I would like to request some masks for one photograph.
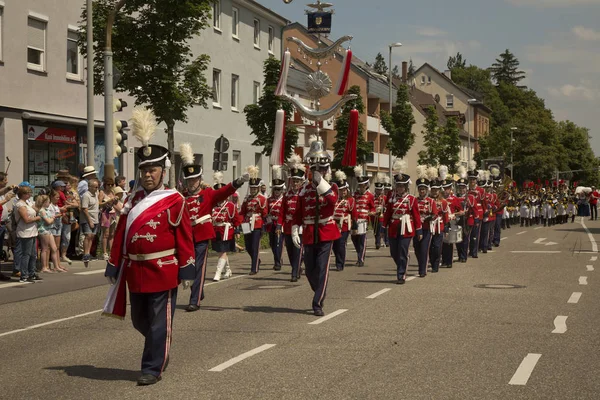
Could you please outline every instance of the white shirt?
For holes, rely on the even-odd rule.
[[[17,202],[14,213],[16,211],[15,217],[18,223],[17,228],[17,237],[22,238],[27,238],[36,237],[38,234],[37,222],[25,223],[19,212],[19,208],[26,207],[27,214],[29,218],[34,218],[37,214],[35,210],[31,206],[22,200]]]

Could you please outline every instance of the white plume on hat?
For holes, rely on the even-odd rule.
[[[356,177],[363,176],[363,170],[362,166],[357,166],[353,169]]]
[[[299,155],[294,153],[290,157],[288,163],[288,167],[291,169],[295,169],[293,168],[300,170],[304,172],[306,171],[306,167],[302,160],[302,159]]]
[[[330,182],[332,178],[331,172],[329,170],[325,175],[324,177],[325,181]]]
[[[467,175],[467,171],[465,167],[466,166],[461,165],[459,166],[458,167],[457,172],[458,176],[462,179],[466,179]]]
[[[183,166],[193,165],[195,162],[195,158],[193,150],[190,143],[182,143],[180,146],[180,158],[181,156]]]
[[[472,160],[470,161],[469,161],[468,165],[469,171],[475,171],[477,167],[477,165],[476,161]]]
[[[436,167],[429,167],[427,170],[427,178],[430,180],[434,180],[438,178],[438,168]]]
[[[281,166],[275,165],[272,168],[272,179],[275,180],[281,180],[282,178],[282,170]]]
[[[155,117],[151,110],[146,108],[138,107],[132,111],[131,124],[131,134],[141,142],[144,147],[148,146],[151,139],[155,133],[157,125]]]
[[[484,178],[484,171],[482,170],[477,170],[477,175],[478,173],[477,178],[479,180],[483,180]]]
[[[397,173],[398,174],[404,173],[407,167],[407,162],[404,160],[397,158],[394,163],[393,166],[393,171]]]
[[[335,177],[337,181],[343,181],[347,180],[347,176],[344,171],[340,170],[339,170],[335,172]]]
[[[390,177],[386,175],[384,178],[384,182],[385,184],[389,184],[391,183],[391,179]]]
[[[380,183],[384,183],[386,175],[384,173],[380,172],[376,174],[376,182]]]
[[[495,167],[491,168],[491,175],[496,178],[500,176],[500,172],[499,168]]]
[[[441,180],[445,180],[447,178],[448,172],[448,167],[444,165],[440,165],[438,169],[439,173],[439,176]]]
[[[255,165],[251,165],[247,167],[246,170],[249,175],[251,179],[257,179],[259,174],[259,167]]]
[[[491,172],[487,170],[486,171],[485,169],[483,174],[485,181],[490,180]]]
[[[216,184],[220,184],[223,182],[224,176],[223,172],[217,171],[219,172],[215,172],[213,176],[214,182]]]
[[[427,176],[427,166],[423,165],[418,165],[416,168],[416,175],[418,179],[426,178]]]

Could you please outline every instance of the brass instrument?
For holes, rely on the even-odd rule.
[[[513,184],[513,180],[509,177],[505,176],[502,183],[502,189],[501,191],[497,193],[499,202],[504,203],[509,199],[511,193],[511,189]]]

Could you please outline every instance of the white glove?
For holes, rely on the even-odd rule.
[[[107,280],[110,285],[115,285],[117,281],[117,278],[116,277],[106,276]]]
[[[193,280],[183,280],[182,282],[182,286],[183,290],[186,290],[190,288],[193,282]]]
[[[241,178],[244,182],[248,182],[250,180],[250,176],[249,173],[244,173],[241,177]]]
[[[322,176],[320,172],[318,171],[313,171],[312,174],[312,179],[314,184],[318,186],[322,179]]]
[[[299,249],[301,248],[301,239],[299,233],[299,229],[298,225],[293,225],[292,228],[292,241],[295,247]]]

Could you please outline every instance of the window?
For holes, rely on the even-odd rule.
[[[450,95],[446,95],[446,108],[453,108],[453,101],[454,99],[452,94],[448,94]]]
[[[241,171],[241,151],[237,150],[233,150],[232,155],[232,180],[239,178],[239,171]]]
[[[239,76],[234,74],[232,74],[231,81],[231,107],[232,109],[237,111],[238,109],[239,95]]]
[[[67,60],[66,58],[67,66],[67,78],[79,80],[81,79],[80,66],[80,59],[79,50],[77,42],[79,34],[75,29],[69,28],[67,35]]]
[[[431,76],[428,76],[427,79],[429,85],[431,82]]]
[[[234,38],[238,38],[239,30],[239,11],[236,7],[232,7],[232,35]]]
[[[3,47],[3,7],[1,3],[0,6],[0,61],[4,60],[3,59],[3,55],[2,53]]]
[[[255,81],[254,83],[253,81],[253,104],[258,104],[258,102],[260,98],[260,83]]]
[[[268,51],[271,53],[273,53],[274,45],[274,28],[271,26],[269,26],[268,29],[268,35],[269,33],[268,40]]]
[[[220,0],[215,0],[213,4],[213,25],[214,29],[220,31],[221,29],[221,5]]]
[[[421,77],[421,83],[424,84],[425,84],[426,80],[426,78],[423,74]]]
[[[45,71],[45,57],[46,35],[47,22],[29,17],[28,20],[28,35],[27,58],[27,68],[40,71]]]
[[[221,71],[217,69],[213,69],[213,106],[221,108],[220,107],[220,103],[221,83]]]
[[[256,48],[260,48],[260,22],[258,19],[254,19],[254,45]]]

